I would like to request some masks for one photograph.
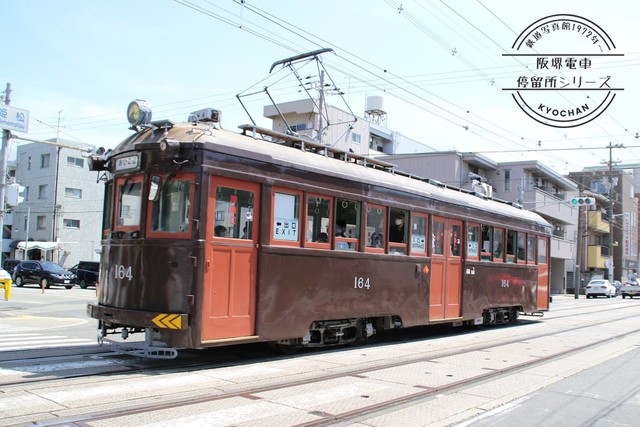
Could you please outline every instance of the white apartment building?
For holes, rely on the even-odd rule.
[[[17,150],[15,181],[25,189],[22,193],[24,200],[13,208],[13,223],[11,249],[11,257],[18,259],[42,259],[55,262],[66,268],[73,267],[78,261],[99,260],[104,190],[104,184],[97,181],[97,173],[89,171],[86,153],[78,149],[68,148],[70,146],[86,147],[70,141],[59,140],[65,147],[40,143],[32,143],[19,146]],[[24,253],[27,245],[28,254]]]

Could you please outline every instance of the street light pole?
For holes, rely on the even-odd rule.
[[[2,134],[2,141],[0,149],[0,266],[2,261],[2,244],[4,240],[4,217],[6,212],[5,205],[6,184],[8,147],[10,136],[10,131],[6,129],[3,129]],[[10,105],[11,84],[7,82],[4,98],[5,105]]]

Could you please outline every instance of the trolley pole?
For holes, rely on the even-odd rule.
[[[6,211],[6,202],[5,204],[7,165],[8,149],[8,145],[10,137],[10,131],[7,129],[2,129],[2,141],[0,149],[0,266],[2,261],[2,245],[4,238],[4,218]],[[11,84],[7,82],[4,99],[4,105],[10,105]]]

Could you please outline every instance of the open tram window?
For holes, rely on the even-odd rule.
[[[518,262],[523,261],[521,262],[525,262],[526,258],[525,257],[526,253],[525,242],[526,235],[523,233],[518,233],[517,238],[517,258]]]
[[[317,195],[309,194],[307,198],[306,237],[305,241],[308,243],[317,243],[319,246],[328,248],[330,243],[329,237],[331,232],[331,199],[327,197]]]
[[[426,255],[427,224],[428,218],[426,215],[418,214],[412,214],[411,221],[411,242],[410,253],[413,255]]]
[[[389,247],[388,252],[392,254],[407,254],[407,231],[405,225],[407,223],[408,211],[394,208],[390,208],[388,235],[389,237]]]
[[[254,231],[253,222],[254,196],[254,192],[235,188],[219,186],[216,189],[215,216],[214,221],[214,237],[253,240]]]
[[[529,236],[528,234],[527,239],[527,253],[526,255],[527,259],[527,263],[535,263],[535,236]]]
[[[432,228],[432,255],[444,255],[444,233],[445,225],[444,220],[435,220],[434,218]]]
[[[342,198],[336,198],[336,209],[334,235],[335,245],[335,250],[342,250],[357,251],[360,234],[361,202]]]
[[[517,236],[517,232],[512,230],[507,230],[506,259],[507,263],[516,263]]]
[[[150,194],[151,204],[150,215],[151,215],[149,235],[169,233],[167,236],[176,237],[180,233],[189,234],[190,230],[192,200],[193,196],[193,186],[191,177],[184,176],[180,177],[169,178],[163,181],[161,177],[153,176],[152,183],[155,177],[155,184],[158,186],[156,194]]]
[[[467,227],[467,259],[479,260],[479,235],[480,229],[479,225],[474,224]]]
[[[300,194],[293,192],[276,191],[274,195],[273,210],[272,239],[280,243],[299,244],[300,216]]]
[[[503,262],[505,254],[504,251],[504,229],[502,228],[494,227],[493,250],[493,261],[499,262]]]
[[[492,257],[493,228],[492,226],[482,225],[482,232],[481,236],[482,240],[481,249],[481,261],[491,261]]]
[[[367,232],[366,249],[375,252],[384,252],[386,227],[385,225],[386,219],[386,209],[384,206],[369,204],[368,203],[366,211],[366,228]]]
[[[132,178],[120,178],[117,182],[116,220],[114,231],[122,231],[137,230],[140,224],[141,218],[142,194],[142,177],[136,177]]]

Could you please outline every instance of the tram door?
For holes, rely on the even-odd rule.
[[[255,334],[256,289],[257,275],[259,207],[259,184],[222,178],[213,176],[210,180],[207,217],[207,235],[205,253],[205,272],[204,295],[202,311],[202,341],[252,336]]]
[[[461,260],[462,250],[462,221],[437,217],[433,217],[432,228],[432,252],[429,313],[429,320],[433,321],[461,317],[462,264]]]
[[[537,308],[541,310],[549,308],[549,281],[548,238],[539,237],[538,242],[538,249],[537,253],[538,271],[537,298]]]

